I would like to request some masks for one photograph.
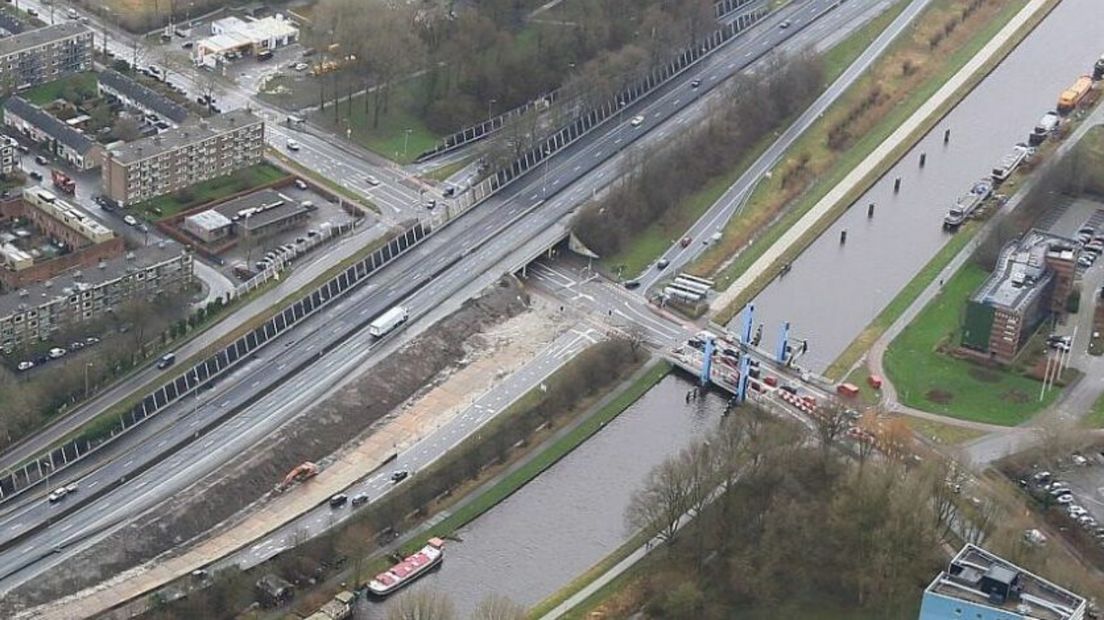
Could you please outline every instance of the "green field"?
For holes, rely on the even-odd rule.
[[[897,390],[900,403],[914,408],[958,418],[1002,425],[1019,424],[1050,404],[1060,390],[1051,390],[1040,402],[1038,382],[1010,371],[984,367],[969,361],[956,359],[937,351],[941,344],[957,345],[961,314],[969,297],[986,278],[988,274],[974,263],[968,263],[947,282],[943,290],[889,346],[884,357],[886,372]]]
[[[28,90],[20,95],[29,102],[39,106],[43,106],[57,99],[62,98],[64,93],[69,90],[86,93],[96,94],[98,82],[95,72],[87,72],[73,75],[65,78],[46,83]]]
[[[328,104],[326,110],[311,112],[312,119],[378,154],[403,164],[412,162],[420,153],[437,145],[441,138],[424,124],[417,112],[418,90],[424,87],[424,81],[418,77],[395,85],[387,111],[381,113],[378,127],[372,128],[374,96],[369,96],[366,107],[365,95],[355,96],[350,103],[343,100],[336,111]]]
[[[1104,394],[1094,402],[1092,407],[1087,414],[1081,421],[1082,425],[1091,428],[1104,428]]]
[[[234,194],[279,180],[287,175],[283,170],[267,163],[261,163],[225,176],[216,178],[193,186],[183,191],[154,198],[128,209],[133,214],[155,220],[170,217],[181,211],[185,211],[197,206],[225,198]],[[159,214],[153,209],[160,209]]]

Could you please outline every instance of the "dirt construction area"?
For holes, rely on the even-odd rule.
[[[141,574],[167,570],[165,565],[182,563],[191,555],[230,549],[213,539],[271,528],[369,473],[384,455],[366,452],[388,452],[394,439],[401,445],[455,416],[502,377],[519,368],[571,325],[568,319],[539,297],[530,298],[513,279],[503,280],[393,353],[335,391],[329,397],[270,436],[262,446],[226,465],[221,472],[176,495],[172,500],[69,561],[59,569],[8,595],[0,605],[2,617],[112,579],[95,589],[123,601],[128,587],[137,589]],[[307,459],[324,466],[308,493],[271,497],[270,490],[292,468]]]

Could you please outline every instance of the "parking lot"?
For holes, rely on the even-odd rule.
[[[1096,540],[1098,545],[1104,547],[1104,481],[1104,453],[1098,448],[1069,454],[1058,461],[1053,468],[1047,469],[1041,467],[1020,479],[1020,485],[1037,499],[1052,506],[1064,515],[1063,526],[1070,529],[1079,529]]]

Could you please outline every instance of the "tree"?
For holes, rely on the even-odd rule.
[[[850,418],[846,413],[846,409],[838,399],[829,399],[812,417],[825,459],[827,459],[833,443],[851,426]]]
[[[452,620],[457,617],[453,604],[444,593],[427,588],[423,588],[415,590],[410,590],[399,597],[393,606],[388,609],[387,620]]]
[[[527,610],[524,606],[520,605],[501,595],[493,594],[484,598],[476,608],[471,616],[471,620],[524,620],[527,616]]]
[[[652,536],[658,537],[662,541],[669,542],[674,539],[681,517],[690,509],[693,499],[693,476],[684,459],[668,458],[650,472],[643,487],[632,495],[629,505],[626,510],[626,521],[633,530],[643,531]]]
[[[133,117],[126,115],[120,115],[115,122],[112,128],[112,134],[119,140],[128,142],[136,140],[140,135],[139,123]]]

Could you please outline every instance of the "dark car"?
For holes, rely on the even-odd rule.
[[[624,283],[624,287],[627,289],[632,290],[639,288],[642,284],[636,280],[629,280]]]
[[[690,84],[692,88],[697,88],[701,86],[702,82],[702,80],[698,79],[693,79]]]
[[[351,501],[352,506],[356,507],[364,504],[368,502],[369,498],[367,494],[360,494],[354,495]]]
[[[44,165],[42,166],[48,165],[48,161],[44,156],[40,155],[39,155],[35,157],[35,162],[40,165]]]
[[[405,470],[398,470],[393,472],[390,479],[393,483],[397,483],[402,481],[409,476],[409,472]]]
[[[43,180],[43,175],[37,171],[33,170],[32,170],[27,174],[33,179],[39,181]]]
[[[656,268],[659,270],[665,269],[669,264],[669,260],[665,258],[661,258],[656,264]]]
[[[347,495],[343,494],[334,494],[328,501],[331,508],[335,508],[340,507],[346,504],[348,500]]]

